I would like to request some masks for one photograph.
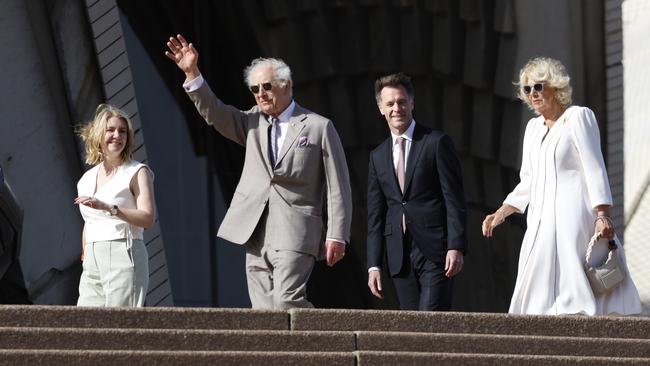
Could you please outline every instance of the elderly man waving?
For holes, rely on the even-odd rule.
[[[186,79],[183,86],[203,118],[225,137],[245,147],[245,161],[241,177],[228,210],[217,235],[231,242],[245,246],[248,289],[253,309],[282,309],[314,306],[306,299],[306,285],[316,260],[325,257],[330,267],[343,258],[350,233],[352,207],[348,170],[342,145],[334,126],[330,120],[304,108],[293,100],[291,72],[289,66],[281,60],[272,58],[256,58],[244,71],[244,79],[255,99],[257,105],[245,112],[226,104],[216,97],[202,77],[197,65],[198,51],[180,35],[169,38],[167,56],[185,73]],[[326,238],[323,242],[322,200],[325,192],[327,196],[328,217]]]

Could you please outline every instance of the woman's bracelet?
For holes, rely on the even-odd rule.
[[[610,216],[603,215],[599,215],[594,221],[594,225],[600,220],[604,220],[608,221],[613,227],[613,223]]]

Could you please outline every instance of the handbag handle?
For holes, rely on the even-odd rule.
[[[593,247],[600,238],[600,233],[597,233],[592,237],[588,245],[587,251],[586,254],[586,263],[589,264],[591,260],[591,258]],[[610,239],[608,242],[608,248],[609,252],[611,252],[617,249],[617,245],[614,239]]]

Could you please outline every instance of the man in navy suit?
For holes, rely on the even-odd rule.
[[[414,103],[414,90],[410,78],[402,73],[380,77],[375,83],[375,94],[380,112],[386,118],[391,136],[370,153],[368,181],[368,234],[367,239],[368,285],[374,296],[383,298],[381,274],[382,257],[386,254],[389,273],[393,280],[401,308],[407,310],[449,310],[451,305],[453,278],[463,267],[463,256],[467,248],[466,230],[466,210],[460,165],[451,137],[441,132],[432,130],[414,121],[412,114]]]

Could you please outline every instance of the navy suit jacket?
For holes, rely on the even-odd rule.
[[[407,161],[405,176],[405,194],[401,193],[393,162],[391,136],[371,152],[369,165],[368,184],[368,220],[367,253],[368,267],[382,267],[382,255],[386,252],[390,274],[395,275],[400,272],[404,257],[402,223],[402,215],[405,215],[406,225],[414,243],[426,258],[433,262],[440,263],[445,261],[447,250],[456,249],[464,253],[467,249],[466,230],[466,212],[461,167],[451,137],[416,123],[411,147]]]

